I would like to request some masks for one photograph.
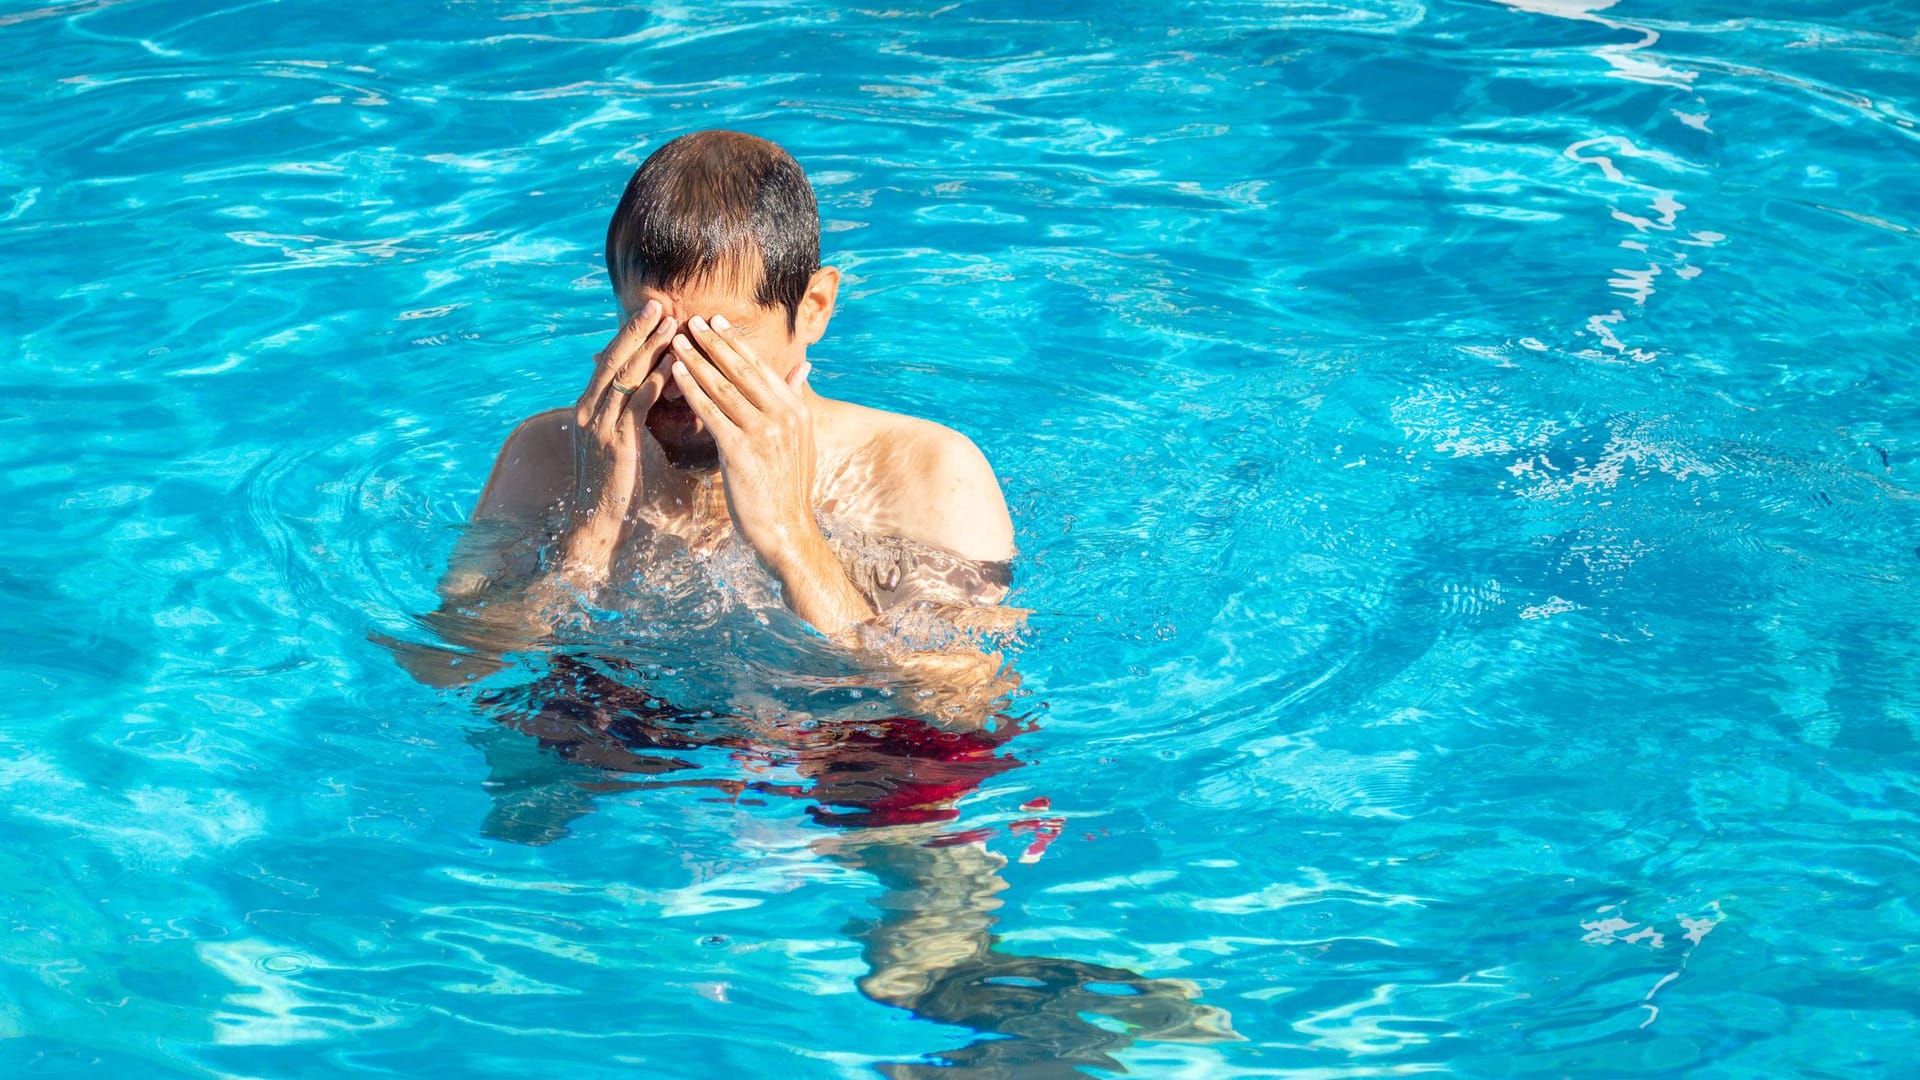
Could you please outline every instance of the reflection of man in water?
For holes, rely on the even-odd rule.
[[[689,722],[644,692],[561,656],[550,678],[531,687],[489,692],[481,699],[504,725],[538,737],[543,748],[572,763],[601,771],[601,780],[557,773],[550,763],[527,768],[523,750],[501,744],[507,731],[480,736],[495,766],[489,835],[538,844],[558,839],[595,793],[686,788],[724,791],[744,801],[764,794],[804,799],[814,822],[836,828],[811,845],[826,860],[873,875],[884,891],[874,902],[878,917],[856,919],[844,931],[859,943],[868,971],[856,983],[865,996],[930,1021],[971,1028],[982,1036],[925,1062],[877,1065],[887,1077],[1080,1078],[1089,1067],[1123,1073],[1118,1054],[1139,1040],[1211,1043],[1237,1039],[1227,1013],[1200,1001],[1200,988],[1185,980],[1147,977],[1126,968],[1005,949],[996,930],[1007,859],[983,843],[981,833],[941,833],[937,828],[959,816],[952,804],[984,781],[1022,763],[998,751],[1018,729],[947,732],[911,716],[755,731]],[[692,757],[716,747],[758,775],[785,774],[800,782],[703,777]]]
[[[738,539],[778,581],[790,609],[825,636],[865,650],[861,624],[910,608],[934,611],[945,624],[1003,629],[1019,615],[998,607],[1009,585],[1013,528],[994,472],[970,440],[938,424],[821,397],[809,387],[807,349],[822,337],[834,310],[839,273],[821,266],[815,199],[797,162],[768,141],[730,132],[700,132],[663,145],[633,175],[608,230],[607,264],[626,322],[601,355],[576,406],[528,418],[507,439],[442,586],[441,628],[484,651],[528,645],[567,599],[645,576],[662,559],[704,554]],[[941,701],[967,700],[972,707],[923,716],[774,718],[692,716],[657,697],[631,665],[616,658],[554,654],[536,681],[479,695],[502,729],[478,737],[495,768],[489,834],[532,844],[557,840],[595,792],[686,786],[806,799],[814,821],[848,830],[818,844],[823,856],[873,873],[887,889],[880,918],[853,929],[871,969],[859,986],[872,998],[987,1036],[945,1060],[984,1075],[1078,1076],[1078,1066],[1117,1067],[1111,1054],[1138,1038],[1210,1041],[1233,1037],[1224,1013],[1196,1002],[1197,987],[1102,965],[1005,953],[992,931],[1003,860],[971,836],[940,836],[934,829],[959,815],[953,804],[989,777],[1021,764],[1000,749],[1023,725],[992,713],[1005,702],[997,657],[922,649],[886,655]],[[400,650],[410,669],[437,682],[490,664],[436,665],[432,650]],[[694,758],[718,750],[773,781],[704,776]],[[895,1076],[920,1075],[920,1064],[883,1067]]]
[[[662,536],[676,537],[697,554],[738,536],[779,582],[788,607],[822,633],[836,638],[908,598],[991,606],[1005,595],[1014,534],[999,485],[984,455],[964,436],[936,423],[823,397],[810,387],[808,348],[823,337],[835,309],[840,273],[819,263],[819,218],[812,190],[797,161],[771,142],[734,132],[708,131],[676,138],[653,153],[632,177],[608,229],[605,260],[625,323],[600,355],[575,406],[537,414],[510,434],[474,514],[492,543],[466,543],[441,590],[453,604],[519,591],[528,616],[559,595],[590,593],[622,574],[643,573]],[[884,541],[906,542],[916,555],[876,569],[870,550]],[[521,529],[550,521],[547,564]]]

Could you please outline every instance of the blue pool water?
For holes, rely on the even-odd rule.
[[[1920,1051],[1920,365],[1920,11],[1911,4],[1607,0],[612,5],[30,2],[0,4],[0,261],[0,634],[0,1066],[8,1075],[207,1076],[1063,1075],[1882,1076]],[[434,582],[499,444],[517,417],[570,401],[616,316],[599,264],[604,223],[631,168],[670,135],[724,125],[778,139],[810,170],[846,290],[814,379],[823,392],[930,416],[970,433],[1003,475],[1021,541],[1015,601],[1036,611],[1017,656],[1024,730],[995,752],[952,818],[897,835],[840,827],[803,761],[749,741],[686,751],[680,787],[559,759],[464,695],[413,683],[374,638],[428,641]],[[775,684],[748,629],[677,659],[710,677]]]

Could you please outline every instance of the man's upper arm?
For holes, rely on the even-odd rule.
[[[997,477],[984,455],[968,437],[947,429],[939,429],[939,434],[930,441],[912,500],[916,505],[907,529],[911,537],[976,562],[999,563],[1010,561],[1015,553],[1013,527]]]
[[[551,510],[570,494],[573,481],[571,465],[572,446],[567,410],[554,410],[523,421],[505,441],[464,533],[457,542],[438,590],[448,601],[470,597],[484,589],[490,579],[524,577],[538,567],[538,538],[535,534]]]
[[[535,521],[542,518],[572,491],[573,478],[571,466],[572,444],[568,420],[571,410],[559,409],[538,414],[524,421],[507,437],[471,518],[475,521]]]

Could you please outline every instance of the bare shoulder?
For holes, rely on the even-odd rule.
[[[1009,561],[1015,554],[1013,528],[998,478],[983,452],[964,434],[932,421],[838,401],[861,436],[859,449],[852,455],[870,475],[874,500],[859,514],[883,532],[938,547],[971,560],[986,562]]]
[[[473,514],[475,520],[530,520],[540,517],[572,492],[572,409],[561,408],[539,413],[521,422],[506,439]]]

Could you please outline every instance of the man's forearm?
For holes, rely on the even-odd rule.
[[[768,566],[782,582],[788,606],[825,636],[835,637],[854,625],[871,619],[875,613],[870,603],[854,586],[826,540],[817,529],[810,526],[795,529],[789,542],[779,545]]]

